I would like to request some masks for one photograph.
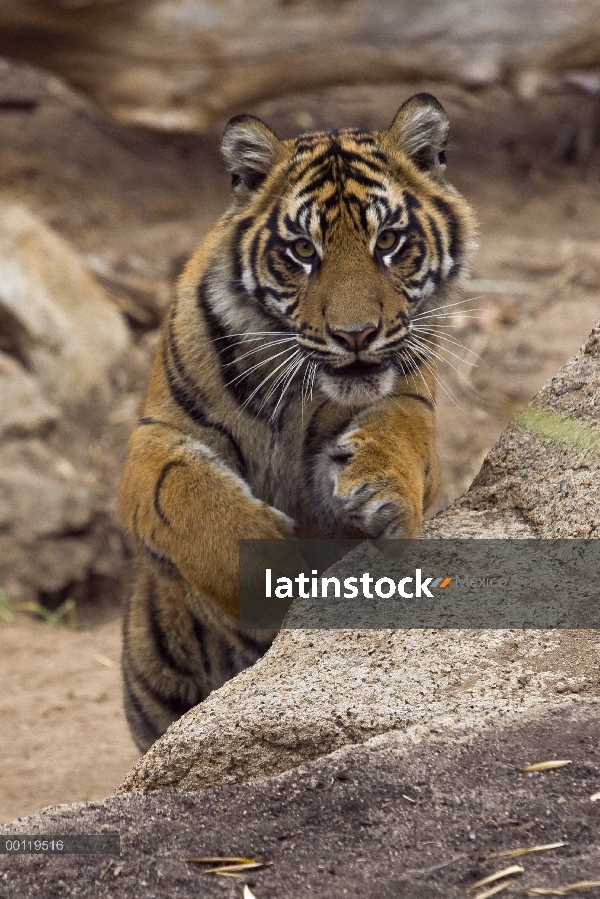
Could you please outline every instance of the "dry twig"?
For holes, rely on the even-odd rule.
[[[467,888],[466,892],[471,892],[483,886],[490,884],[499,879],[510,876],[514,874],[520,874],[524,872],[524,868],[519,865],[513,865],[485,877],[478,881]]]
[[[556,769],[572,764],[572,760],[549,760],[524,766],[521,771],[525,773],[537,772]]]
[[[538,888],[534,887],[526,889],[526,894],[530,896],[565,896],[571,893],[580,892],[600,887],[600,881],[580,881],[562,887],[554,888]]]
[[[482,892],[477,894],[473,899],[488,899],[492,896],[506,889],[515,881],[509,880],[501,884],[498,884],[493,887]]]
[[[534,846],[532,847],[524,847],[506,850],[488,855],[487,858],[513,858],[532,853],[547,851],[563,847],[568,843],[560,841],[555,843]]]

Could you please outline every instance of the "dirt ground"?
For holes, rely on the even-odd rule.
[[[276,777],[192,793],[174,791],[113,797],[77,811],[52,809],[9,829],[13,834],[120,833],[121,855],[0,856],[0,899],[43,896],[116,897],[241,897],[246,882],[257,899],[297,899],[305,896],[436,899],[490,896],[494,886],[508,897],[559,895],[600,897],[600,853],[597,836],[600,819],[600,802],[591,800],[599,788],[598,702],[576,698],[525,722],[489,725],[476,734],[453,740],[446,732],[413,746],[395,744],[393,738],[345,748]],[[209,865],[190,862],[190,858],[233,855],[268,863],[265,867],[233,877],[205,875]],[[523,772],[523,766],[551,759],[567,761],[563,767],[534,773]],[[517,853],[537,846],[539,851]]]
[[[544,165],[506,149],[472,158],[455,158],[451,178],[475,206],[481,224],[480,249],[474,268],[468,303],[457,307],[453,327],[440,372],[439,439],[444,481],[433,511],[442,508],[468,487],[484,456],[511,417],[582,344],[600,313],[600,183],[597,169],[564,162]],[[115,607],[94,612],[84,607],[80,610],[81,626],[75,633],[20,614],[12,621],[0,621],[0,661],[2,729],[0,736],[0,823],[53,804],[99,799],[111,794],[138,756],[121,709],[119,609]],[[153,233],[153,254],[161,243]],[[208,221],[198,223],[198,237]],[[181,244],[193,244],[191,234]]]

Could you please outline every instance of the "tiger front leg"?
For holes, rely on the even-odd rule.
[[[187,435],[157,423],[149,426],[138,426],[132,437],[120,490],[120,509],[123,522],[136,543],[145,550],[151,560],[171,562],[199,594],[212,600],[226,613],[235,618],[238,612],[239,541],[243,539],[277,539],[293,536],[295,524],[288,516],[255,497],[246,482],[219,459],[213,451]]]
[[[439,469],[435,443],[433,410],[415,398],[407,398],[404,402],[390,401],[374,413],[363,415],[356,423],[345,430],[329,447],[329,472],[332,488],[331,502],[338,516],[371,538],[415,538],[422,528],[423,513],[432,502],[439,486]]]

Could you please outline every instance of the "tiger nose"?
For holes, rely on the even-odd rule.
[[[361,350],[366,349],[373,340],[379,329],[377,326],[370,325],[361,330],[345,331],[339,330],[331,332],[331,335],[339,342],[345,343],[353,351],[358,352]]]

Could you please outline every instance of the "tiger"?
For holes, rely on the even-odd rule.
[[[346,129],[306,133],[282,140],[256,116],[238,115],[226,125],[220,147],[232,182],[232,203],[185,266],[163,326],[139,423],[132,434],[119,493],[120,515],[139,552],[139,571],[124,619],[122,666],[126,716],[137,747],[144,752],[175,720],[265,653],[275,634],[238,625],[238,546],[241,539],[416,537],[438,488],[439,468],[435,442],[436,319],[464,283],[476,242],[476,224],[471,206],[445,178],[449,117],[432,94],[411,96],[400,108],[387,132]]]

